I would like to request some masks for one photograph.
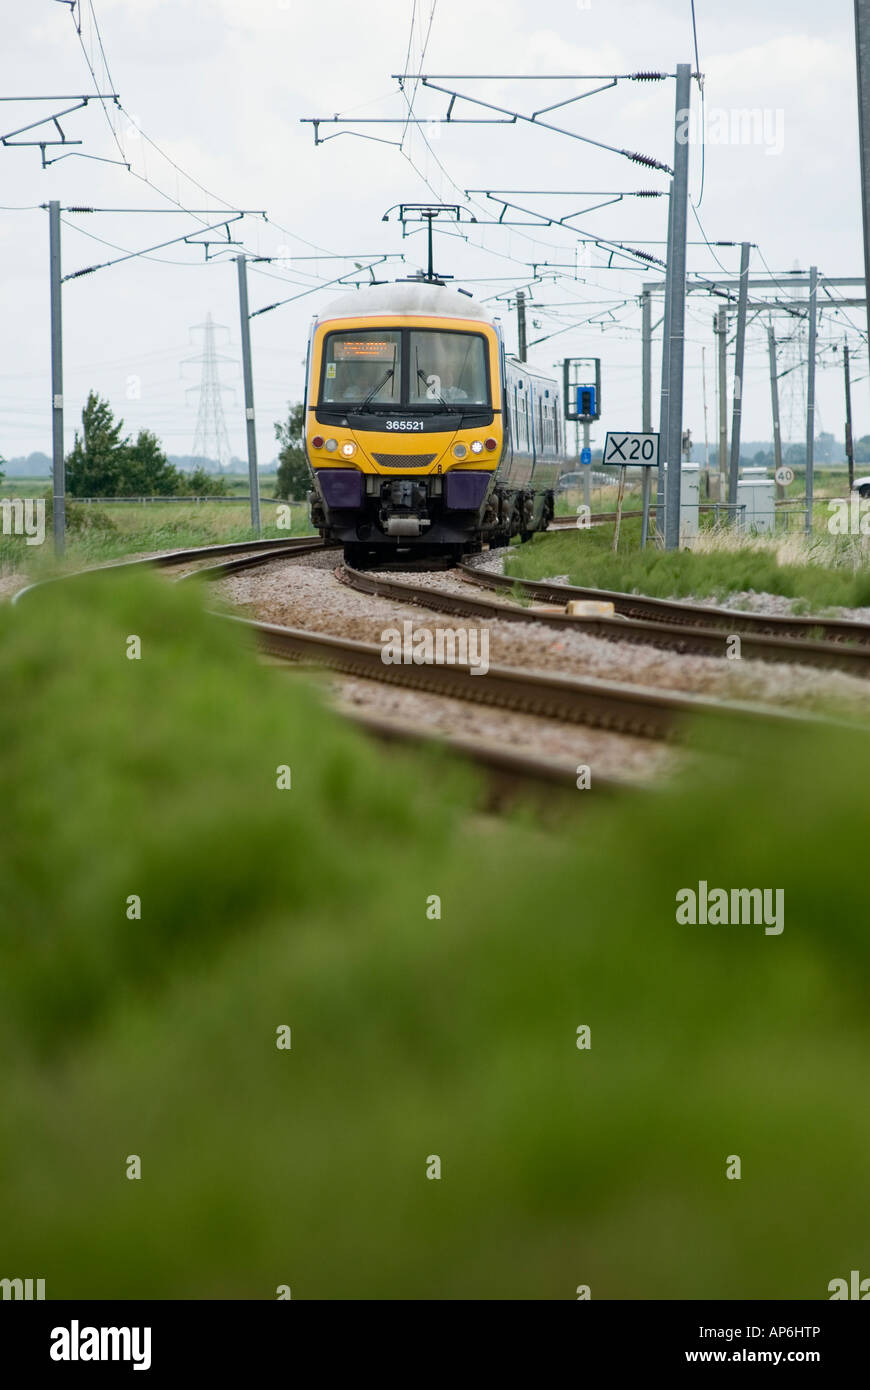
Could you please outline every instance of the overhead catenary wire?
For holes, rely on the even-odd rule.
[[[327,286],[333,282],[313,272],[297,270],[299,275],[309,278],[314,282],[311,286],[305,285],[303,281],[286,278],[268,267],[265,262],[261,267],[257,267],[256,273],[264,277],[282,281],[295,287],[314,290]],[[183,169],[172,159],[139,127],[144,140],[151,148],[183,177],[202,190],[210,199],[214,199],[230,210],[232,205],[221,199]],[[469,244],[482,252],[487,256],[492,256],[511,263],[517,266],[519,280],[519,268],[524,264],[516,255],[512,256],[502,251],[496,251],[487,242],[491,240],[488,233],[480,232],[480,241],[474,241]],[[298,241],[314,250],[321,250],[324,255],[333,254],[302,238],[267,215],[265,219],[267,225],[282,233],[289,238]],[[445,177],[450,179],[448,172],[427,138],[427,131],[421,126],[415,126],[415,130],[419,132],[422,141],[432,158],[434,165],[440,169]],[[146,177],[141,180],[158,191],[161,197],[166,199],[181,211],[188,211],[181,200],[182,194],[178,189],[179,197],[174,198],[151,179]],[[692,206],[707,249],[720,270],[725,271],[725,266],[713,248],[719,243],[710,243],[697,215],[696,206]],[[106,241],[105,244],[128,254],[140,254],[149,259],[168,264],[186,264],[182,262],[171,261],[167,258],[151,255],[146,251],[139,253],[127,253],[126,248],[116,247],[114,243]],[[417,0],[414,0],[414,9],[412,14],[411,35],[409,39],[409,52],[411,48],[417,13],[419,7],[421,24],[426,21],[422,9],[422,0],[418,8]],[[541,238],[527,236],[520,230],[516,234],[528,243],[543,246],[556,246],[557,242],[548,242]],[[692,4],[692,15],[695,49],[696,69],[700,71],[698,52],[696,19],[694,2]],[[432,185],[422,174],[407,151],[402,149],[403,154],[418,175],[430,190],[434,192]],[[632,272],[636,275],[645,268],[641,265],[632,265],[626,264],[621,266],[613,265],[612,268],[624,272]],[[102,36],[99,34],[99,43],[105,69],[109,72],[108,63],[105,59],[105,50],[102,44]],[[417,88],[412,88],[410,93],[409,116],[413,115],[413,103]],[[611,268],[605,265],[595,264],[590,269],[590,274],[597,275],[596,271]],[[603,239],[589,238],[592,243],[604,248],[606,257],[606,244]],[[578,283],[576,277],[558,276],[560,283],[570,282]],[[436,6],[433,2],[429,15],[429,34],[432,29],[432,23]],[[102,240],[93,233],[87,233],[81,228],[77,228],[82,234],[91,236],[96,240]],[[87,10],[94,11],[93,0],[87,0]],[[95,61],[91,64],[95,73],[100,71],[99,64]],[[112,125],[111,112],[109,109],[106,113],[108,124]],[[418,77],[422,71],[425,46],[418,71]],[[832,307],[832,313],[844,313],[839,307]],[[703,194],[703,172],[702,174],[702,189],[698,199],[699,207]],[[550,311],[542,306],[539,312],[546,313]],[[405,131],[410,130],[410,123],[406,121]],[[96,14],[92,14],[97,33]],[[406,71],[410,72],[409,62],[405,62]],[[126,109],[121,105],[120,109],[126,117]],[[135,171],[131,170],[136,177],[143,177]],[[635,331],[624,325],[626,332]],[[703,87],[701,87],[701,97],[703,105]],[[582,298],[578,298],[578,304],[583,303]],[[349,275],[340,278],[348,279]],[[87,12],[85,16],[86,22],[88,18]],[[454,182],[453,187],[459,188]],[[603,276],[597,277],[603,281]],[[426,41],[428,44],[428,32]]]
[[[207,187],[169,155],[160,145],[149,136],[136,119],[132,117],[118,96],[116,103],[117,109],[122,113],[144,142],[182,177],[213,201],[220,204],[228,211],[235,211],[234,204],[226,200]],[[148,175],[133,168],[113,124],[103,98],[101,104],[115,144],[130,175],[152,189],[156,194],[182,211],[191,212],[183,200],[171,194]],[[316,243],[310,241],[280,224],[275,219],[264,214],[264,220],[283,235],[324,254],[334,254]],[[76,23],[75,13],[71,10],[78,40],[87,66],[96,90],[99,95],[99,83],[94,66],[81,32],[81,22]],[[93,0],[88,0],[88,6],[106,74],[111,73]],[[190,213],[196,219],[200,214]]]
[[[413,117],[413,109],[419,84],[419,73],[422,73],[426,53],[431,35],[438,0],[432,0],[430,11],[427,31],[422,44],[418,77],[409,100],[402,84],[401,90],[408,105],[408,113],[400,142],[400,150],[403,146],[409,125]],[[417,8],[417,0],[413,0],[413,5],[408,48],[405,66],[406,70],[413,40],[414,21]]]
[[[435,11],[435,0],[433,0],[429,24],[416,76],[409,71],[407,55],[404,71],[399,77],[401,90],[409,107],[408,118],[405,122],[400,150],[427,187],[440,201],[443,195],[435,189],[428,177],[418,168],[404,146],[410,119],[413,113],[413,104],[419,84]],[[429,154],[441,172],[466,205],[484,213],[488,212],[485,205],[471,195],[469,190],[462,189],[449,173],[442,161],[435,152],[420,122],[416,121],[415,126]],[[519,235],[532,244],[541,246],[551,250],[558,249],[558,244],[530,236],[523,228],[515,228]],[[595,244],[607,245],[611,248],[610,255],[616,254],[633,254],[619,243],[609,242],[602,238]],[[636,73],[629,75],[632,80],[660,80],[666,75],[659,73]],[[415,84],[412,99],[408,100],[403,84],[406,79],[414,80]],[[415,0],[408,49],[410,53],[413,35],[413,19],[416,12]],[[558,226],[563,224],[552,219],[546,219],[543,225]],[[642,251],[639,259],[648,259],[655,264],[655,258],[647,258]],[[483,249],[489,250],[483,243],[471,242]],[[613,78],[614,82],[621,79]],[[570,231],[575,229],[565,228]]]

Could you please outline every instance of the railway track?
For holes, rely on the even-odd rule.
[[[788,639],[801,646],[812,642],[870,649],[870,625],[847,619],[829,619],[766,615],[640,595],[540,581],[530,581],[484,572],[472,565],[463,564],[458,567],[462,577],[482,587],[504,592],[510,591],[543,603],[564,604],[573,599],[612,602],[616,613],[625,618],[691,629],[708,629],[743,636],[766,636]]]
[[[533,801],[548,812],[559,812],[570,799],[573,810],[588,803],[577,799],[576,768],[570,760],[535,756],[497,745],[455,735],[424,733],[408,725],[353,709],[339,702],[337,708],[342,716],[372,738],[389,746],[447,751],[485,775],[487,796],[486,810],[501,811],[515,804],[518,800]],[[642,783],[605,777],[597,771],[589,789],[610,798],[654,790]]]
[[[589,677],[583,678],[490,665],[485,675],[462,663],[386,664],[379,645],[229,616],[223,620],[240,625],[250,633],[260,650],[279,660],[329,669],[348,676],[378,681],[420,691],[625,734],[657,740],[681,740],[693,724],[710,728],[747,726],[794,730],[810,725],[830,725],[832,721],[813,715],[799,714],[750,703],[717,701],[703,696],[666,691]],[[870,733],[860,725],[850,726],[860,733]]]
[[[250,553],[243,554],[237,557],[222,559],[217,563],[198,568],[178,577],[177,583],[200,578],[215,581],[246,570],[259,567],[281,559],[292,558],[336,548],[334,544],[326,543],[318,538],[302,538],[294,542],[287,542]]]
[[[340,706],[340,714],[368,736],[382,743],[408,748],[419,747],[443,750],[476,769],[484,776],[487,811],[502,811],[519,801],[533,802],[549,813],[571,800],[573,810],[588,803],[576,798],[575,767],[569,760],[541,757],[455,735],[426,733],[400,723]],[[269,541],[242,542],[191,548],[166,554],[80,570],[25,586],[12,597],[12,605],[44,586],[98,572],[144,568],[168,569],[220,556],[218,563],[181,575],[178,583],[201,577],[211,581],[279,560],[332,548],[318,538],[294,538],[283,542]],[[298,632],[292,645],[294,663],[325,666],[352,674],[373,673],[371,665],[361,666],[359,657],[327,660],[324,648],[313,635]],[[643,786],[620,779],[597,776],[593,784],[597,795],[636,794]],[[285,630],[270,628],[268,637],[259,633],[261,650],[286,662],[290,648],[274,635]],[[215,620],[246,622],[215,613]],[[247,624],[256,630],[267,625]],[[415,689],[424,688],[418,680]]]
[[[622,611],[634,607],[634,597],[596,590],[582,590],[568,586],[516,580],[467,565],[458,566],[459,573],[474,586],[564,606],[571,599],[624,600],[623,609],[615,605],[618,617],[597,616],[583,617],[534,610],[486,598],[470,597],[356,570],[342,565],[336,576],[357,590],[467,618],[520,622],[539,621],[550,626],[570,629],[615,642],[641,644],[679,653],[727,658],[733,635],[740,635],[742,658],[810,666],[870,677],[870,626],[866,627],[865,642],[847,646],[841,639],[812,640],[806,635],[786,637],[742,630],[739,620],[746,616],[725,610],[712,610],[719,620],[706,626],[694,625],[689,614],[680,621],[653,620]],[[705,616],[710,610],[697,605],[665,605]],[[812,620],[788,619],[779,621],[804,623],[818,627]],[[659,600],[638,600],[639,607]]]
[[[821,717],[601,680],[491,666],[484,677],[463,664],[384,664],[381,646],[215,613],[216,620],[235,623],[250,633],[260,651],[280,662],[335,671],[340,674],[602,730],[654,740],[680,742],[692,727],[766,726],[792,730],[829,722]],[[570,793],[576,806],[574,768],[557,759],[541,758],[455,736],[427,734],[391,721],[342,709],[342,713],[379,741],[404,744],[437,744],[480,769],[486,777],[490,805],[496,810],[520,795],[550,804],[556,792]],[[276,561],[329,548],[316,537],[283,541],[243,542],[184,550],[100,569],[145,567],[170,568],[217,557],[217,563],[181,576],[182,581],[201,575],[210,580]],[[531,615],[523,608],[478,595],[460,596],[343,567],[340,577],[367,592],[469,617],[528,621]],[[534,619],[626,639],[626,628],[635,628],[628,640],[683,643],[677,650],[699,650],[697,643],[722,644],[721,631],[701,631],[686,617],[678,630],[662,632],[663,624],[635,619],[583,619],[535,612]],[[528,596],[563,603],[566,597],[602,597],[598,591],[523,581],[519,586]],[[518,582],[462,565],[459,573],[478,587],[517,592]],[[636,784],[598,778],[595,785],[603,792],[637,791]],[[805,640],[788,644],[789,659],[795,660],[794,646],[807,656],[820,644]],[[870,658],[870,643],[866,650],[840,649],[840,656]],[[728,619],[729,631],[735,631],[734,619],[756,616],[712,611]],[[691,605],[669,605],[707,616],[710,610]],[[663,603],[618,595],[628,605]],[[52,579],[19,591],[13,603],[35,588]],[[815,628],[808,620],[785,620]]]
[[[207,571],[197,570],[185,578],[205,572],[217,578],[224,574],[270,562],[274,559],[303,554],[328,548],[319,537],[296,537],[281,541],[275,539],[217,544],[165,552],[159,555],[119,561],[72,571],[36,581],[17,591],[10,600],[13,605],[35,590],[51,585],[91,575],[143,568],[170,568],[194,563],[217,556],[222,557],[220,564],[208,567]]]

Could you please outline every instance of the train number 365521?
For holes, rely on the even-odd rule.
[[[387,419],[385,423],[385,429],[388,431],[424,431],[424,420],[402,419]]]

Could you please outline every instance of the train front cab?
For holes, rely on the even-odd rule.
[[[306,403],[306,453],[316,481],[311,517],[324,535],[349,547],[406,546],[472,548],[480,533],[504,447],[501,345],[497,327],[486,321],[408,315],[375,321],[371,318],[325,320],[314,325],[309,351],[308,396]]]

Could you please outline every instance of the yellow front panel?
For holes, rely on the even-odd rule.
[[[495,413],[491,426],[446,431],[414,431],[402,429],[360,431],[353,428],[322,425],[316,420],[325,336],[329,333],[347,331],[382,331],[407,327],[473,332],[484,337],[487,346],[492,408],[497,413],[502,409],[498,339],[493,327],[482,322],[431,316],[399,316],[387,319],[355,318],[330,320],[317,325],[312,346],[306,431],[306,450],[312,467],[354,467],[367,474],[394,476],[401,472],[413,472],[414,476],[442,473],[454,469],[494,471],[501,456],[503,437],[502,414]],[[496,439],[496,448],[474,453],[471,447],[474,440],[483,444],[485,439]],[[452,451],[457,444],[465,444],[468,453],[460,461]],[[396,424],[409,408],[396,406]],[[311,441],[318,436],[324,439],[323,447],[315,448]],[[334,439],[337,445],[333,450],[327,450],[326,443]],[[391,465],[383,460],[391,457],[397,461]],[[330,402],[328,409],[337,410],[335,403]],[[426,463],[415,462],[425,457]]]

